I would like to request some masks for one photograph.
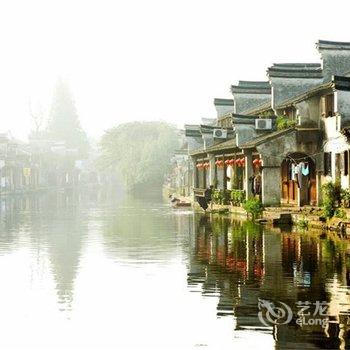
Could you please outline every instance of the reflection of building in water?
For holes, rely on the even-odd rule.
[[[263,228],[247,222],[242,223],[222,218],[213,219],[203,218],[195,218],[194,225],[195,244],[193,245],[188,276],[188,285],[195,290],[200,286],[203,295],[218,296],[217,314],[221,316],[230,314],[234,316],[237,329],[253,328],[259,330],[263,326],[258,317],[258,305],[259,299],[285,303],[291,307],[294,315],[290,324],[274,326],[273,333],[278,344],[283,347],[327,347],[350,346],[346,341],[348,332],[347,319],[350,308],[350,300],[348,294],[348,281],[349,269],[344,248],[329,239],[324,239],[308,234],[285,232],[278,229]],[[329,302],[330,323],[325,329],[319,324],[304,324],[300,326],[296,324],[298,301],[325,301]]]

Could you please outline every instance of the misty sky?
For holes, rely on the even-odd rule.
[[[349,17],[350,4],[347,0],[319,1],[301,0],[289,1],[249,1],[225,0],[205,1],[179,0],[173,1],[161,0],[89,1],[72,0],[68,1],[0,0],[0,34],[1,38],[0,95],[1,131],[12,130],[13,135],[24,138],[32,126],[27,107],[30,99],[35,110],[40,102],[45,111],[49,108],[53,86],[58,76],[67,79],[74,94],[82,125],[91,136],[98,137],[105,129],[118,123],[134,120],[165,120],[178,124],[199,122],[201,117],[214,117],[213,97],[230,98],[229,86],[239,80],[264,80],[266,68],[274,62],[316,62],[320,59],[314,44],[319,39],[350,41]]]

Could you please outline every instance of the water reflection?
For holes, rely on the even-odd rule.
[[[70,310],[73,296],[74,283],[79,265],[82,246],[87,230],[87,214],[81,207],[81,194],[75,193],[61,193],[53,192],[44,196],[6,197],[1,200],[0,243],[0,254],[4,255],[13,250],[29,252],[31,257],[32,279],[38,278],[49,263],[49,272],[53,278],[60,310]]]
[[[253,329],[260,332],[270,332],[279,348],[307,348],[311,347],[330,348],[346,348],[350,346],[349,335],[350,328],[349,249],[349,242],[327,237],[320,238],[318,234],[293,232],[289,230],[265,228],[248,222],[231,221],[226,218],[211,218],[200,216],[195,218],[193,230],[195,237],[193,243],[188,278],[188,284],[194,291],[199,289],[204,296],[218,296],[217,311],[218,316],[228,315],[234,319],[235,331]],[[294,318],[289,324],[274,326],[269,329],[262,324],[258,317],[258,305],[259,299],[284,302],[292,307]],[[298,301],[306,302],[327,301],[330,315],[327,327],[306,324],[301,327],[295,323],[299,309],[295,306]]]
[[[34,196],[1,198],[0,203],[0,328],[2,332],[0,348],[18,347],[23,349],[134,348],[168,348],[191,349],[203,346],[213,349],[274,348],[348,348],[350,299],[349,242],[340,239],[307,233],[299,233],[286,229],[272,229],[223,217],[213,217],[194,214],[188,210],[174,210],[158,196],[123,197],[120,193],[102,192],[86,192],[50,193]],[[299,326],[296,322],[296,301],[328,301],[330,318],[326,328],[316,325]],[[258,303],[260,299],[284,302],[292,307],[294,316],[289,325],[265,326],[258,317]]]

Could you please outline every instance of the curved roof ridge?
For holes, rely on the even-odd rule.
[[[316,42],[316,47],[319,49],[329,49],[346,50],[350,50],[350,42],[333,41],[327,40],[318,40],[317,44]]]

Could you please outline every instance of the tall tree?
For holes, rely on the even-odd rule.
[[[31,139],[39,139],[44,136],[43,135],[44,131],[43,129],[43,125],[45,120],[44,112],[40,103],[39,102],[35,111],[33,110],[31,101],[29,101],[29,113],[31,118],[34,125],[34,129],[32,129],[29,135],[30,140]]]
[[[172,126],[164,122],[133,122],[119,125],[106,131],[101,140],[100,147],[100,165],[105,168],[112,168],[117,170],[123,179],[127,189],[132,191],[141,188],[145,185],[159,185],[163,183],[164,176],[169,169],[170,161],[174,151],[179,146],[179,138],[178,131]]]
[[[47,129],[47,133],[49,138],[56,141],[65,141],[67,147],[78,148],[80,152],[86,152],[88,146],[88,142],[86,134],[82,128],[79,119],[74,99],[67,83],[61,79],[59,79],[56,84],[54,91]]]

